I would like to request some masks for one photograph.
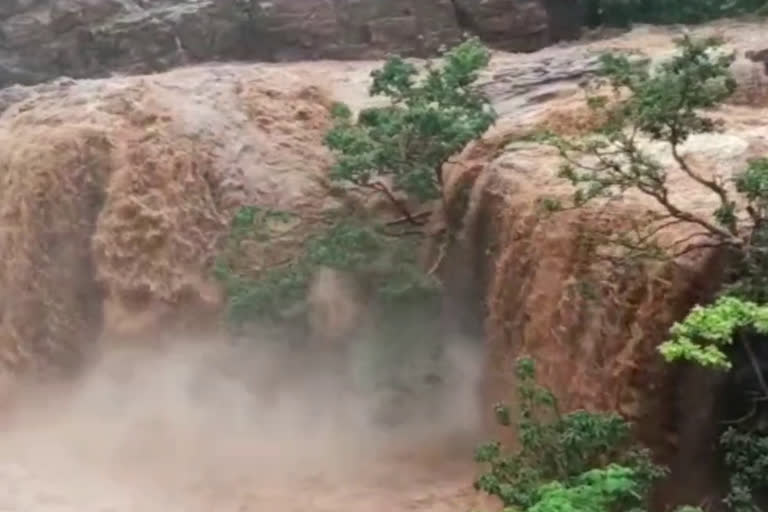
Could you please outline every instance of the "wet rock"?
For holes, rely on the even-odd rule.
[[[459,40],[463,31],[476,32],[490,43],[509,50],[522,51],[534,50],[558,40],[577,36],[582,18],[577,14],[579,2],[564,0],[393,0],[385,2],[380,0],[154,0],[4,0],[0,6],[0,88],[14,83],[29,84],[64,75],[77,78],[105,76],[113,72],[147,73],[195,62],[233,59],[271,61],[321,59],[381,58],[389,52],[417,56],[434,54],[442,46]]]
[[[455,5],[463,24],[470,30],[476,33],[489,42],[497,43],[505,49],[514,50],[520,49],[527,50],[538,48],[546,44],[548,36],[547,29],[547,12],[543,3],[535,0],[514,1],[496,0],[481,2],[473,0],[455,0]]]

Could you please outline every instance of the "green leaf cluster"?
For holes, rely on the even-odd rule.
[[[415,65],[399,57],[391,57],[382,68],[373,72],[370,95],[388,97],[388,104],[362,110],[356,118],[348,107],[337,103],[332,110],[335,120],[334,128],[327,134],[326,143],[336,153],[337,162],[332,171],[332,178],[365,187],[373,186],[377,177],[391,176],[396,186],[416,198],[426,200],[439,197],[442,166],[448,159],[486,131],[494,121],[496,116],[487,98],[474,86],[481,71],[489,64],[490,52],[476,39],[470,39],[444,53],[441,64],[429,63],[425,72],[421,72]]]
[[[730,472],[730,491],[724,502],[735,512],[756,512],[760,510],[754,503],[754,491],[758,489],[764,491],[768,488],[768,437],[752,432],[744,432],[734,428],[729,428],[721,438],[721,444],[725,449],[726,455],[725,462]]]
[[[576,477],[570,485],[564,485],[561,481],[556,481],[543,485],[540,489],[540,498],[535,504],[527,509],[528,512],[603,512],[617,510],[633,510],[642,506],[644,490],[640,484],[641,480],[636,470],[615,464],[610,464],[604,468],[592,469]]]
[[[224,285],[228,298],[228,318],[233,327],[256,321],[281,321],[286,313],[304,300],[312,276],[319,267],[328,267],[353,273],[362,273],[369,277],[383,311],[388,306],[402,307],[432,300],[436,297],[439,287],[436,280],[422,271],[418,263],[416,242],[407,238],[394,237],[384,232],[381,227],[363,220],[331,218],[329,226],[307,239],[299,249],[296,258],[282,265],[268,269],[257,276],[249,276],[235,266],[232,256],[237,253],[245,240],[254,239],[269,243],[265,222],[269,218],[284,218],[292,214],[277,212],[247,206],[240,209],[234,217],[226,246],[215,265],[214,274]]]
[[[720,297],[712,306],[696,306],[683,321],[675,324],[670,331],[670,338],[658,348],[667,361],[676,361],[681,360],[693,362],[706,367],[728,369],[732,364],[723,349],[732,343],[738,330],[753,329],[760,333],[768,334],[768,305],[760,305],[731,296]]]
[[[559,511],[572,510],[593,510],[597,511],[632,510],[641,507],[652,482],[664,475],[664,470],[652,463],[647,452],[632,445],[629,425],[617,415],[579,411],[561,415],[555,395],[535,382],[535,364],[531,358],[522,358],[517,363],[518,393],[516,426],[520,448],[512,453],[503,453],[499,442],[486,443],[478,447],[475,459],[489,468],[475,481],[475,487],[501,499],[505,506],[515,510]],[[502,404],[496,404],[495,411],[499,424],[512,426],[511,411]]]

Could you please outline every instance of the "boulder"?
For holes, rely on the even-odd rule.
[[[473,0],[455,0],[456,9],[463,26],[476,33],[485,40],[499,45],[506,50],[527,50],[540,48],[548,42],[548,23],[547,12],[543,3],[535,0],[516,1],[496,0],[481,2]]]

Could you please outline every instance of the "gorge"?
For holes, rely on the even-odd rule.
[[[557,1],[272,1],[11,0],[0,6],[0,203],[0,356],[6,412],[0,437],[0,508],[30,512],[128,510],[393,510],[461,511],[499,507],[472,490],[471,450],[486,432],[491,405],[512,393],[512,361],[524,352],[537,358],[540,379],[556,393],[566,409],[612,410],[632,421],[638,434],[673,470],[665,501],[687,504],[708,494],[715,472],[708,449],[717,402],[712,381],[695,370],[665,366],[655,348],[696,303],[709,300],[722,282],[722,254],[712,250],[617,275],[599,265],[598,301],[580,290],[594,257],[583,233],[622,233],[651,205],[640,196],[611,204],[609,212],[586,209],[543,219],[535,210],[541,192],[565,197],[571,188],[556,175],[561,161],[552,149],[520,138],[534,126],[577,135],[592,126],[578,83],[595,72],[600,53],[616,50],[654,61],[670,55],[679,27],[644,27],[575,41],[580,23],[569,23]],[[335,101],[357,110],[370,104],[370,74],[390,51],[423,58],[459,38],[469,28],[496,48],[479,84],[499,114],[497,124],[443,168],[444,196],[428,227],[438,233],[457,204],[462,236],[436,269],[445,285],[447,330],[436,369],[426,347],[405,347],[394,363],[403,382],[420,381],[423,373],[438,374],[441,385],[401,396],[377,385],[370,367],[371,341],[356,333],[346,369],[325,371],[324,354],[296,346],[255,325],[251,343],[235,344],[221,322],[227,299],[212,270],[235,215],[245,205],[294,212],[299,219],[270,227],[279,238],[247,246],[248,264],[262,270],[289,261],[325,215],[353,201],[358,208],[391,221],[396,215],[371,196],[348,198],[327,177],[334,159],[324,142]],[[768,81],[762,65],[743,56],[768,44],[760,22],[724,20],[689,29],[697,35],[720,35],[739,55],[732,68],[739,84],[737,94],[718,111],[726,131],[691,138],[684,154],[717,173],[731,174],[768,150]],[[336,276],[314,280],[308,312],[318,314],[315,331],[341,331],[361,320],[362,299]],[[671,193],[693,211],[709,211],[712,198],[694,194],[684,177],[673,177]],[[406,419],[382,428],[378,409],[398,399]],[[671,229],[664,236],[682,240],[689,232]],[[672,165],[662,147],[655,150],[661,162]],[[350,390],[344,372],[363,384]],[[405,338],[406,321],[394,328]]]

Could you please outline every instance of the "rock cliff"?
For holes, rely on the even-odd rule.
[[[285,60],[375,58],[391,51],[416,56],[434,53],[441,45],[455,41],[466,30],[479,34],[489,42],[509,50],[534,50],[558,40],[572,38],[578,35],[581,23],[579,2],[571,0],[309,0],[143,0],[5,0],[0,7],[0,87],[16,83],[31,84],[62,76],[79,77],[105,76],[111,72],[138,73],[154,72],[189,63],[217,60],[281,61]]]
[[[557,176],[562,160],[551,147],[518,141],[534,127],[545,127],[565,135],[580,135],[594,125],[576,82],[593,66],[588,46],[632,52],[655,61],[672,51],[670,34],[658,29],[644,29],[594,45],[518,57],[514,66],[500,65],[487,84],[504,116],[483,140],[467,148],[458,163],[446,169],[446,202],[462,211],[462,197],[469,193],[461,241],[452,257],[447,259],[446,276],[466,276],[458,281],[457,293],[467,296],[462,304],[483,304],[475,317],[482,319],[488,346],[484,393],[486,403],[511,399],[513,359],[526,353],[537,360],[539,378],[556,392],[564,409],[615,410],[636,424],[640,438],[675,470],[670,499],[685,502],[713,492],[707,485],[712,457],[715,393],[708,386],[712,382],[663,362],[656,349],[673,323],[684,317],[693,305],[709,299],[722,283],[723,254],[711,249],[692,252],[672,261],[617,267],[595,256],[594,237],[628,232],[658,205],[642,195],[630,195],[618,201],[546,216],[536,204],[544,196],[566,200],[574,190]],[[729,103],[712,115],[724,121],[724,132],[691,137],[684,149],[684,157],[701,169],[726,179],[745,168],[747,160],[768,153],[768,135],[764,123],[768,82],[761,65],[743,58],[744,50],[766,42],[754,27],[724,24],[697,29],[698,34],[724,35],[730,47],[740,53],[733,70],[741,88]],[[666,166],[672,202],[703,215],[711,215],[719,200],[698,188],[676,165],[663,145],[648,143],[647,150]],[[660,231],[663,243],[690,243],[690,228]]]

